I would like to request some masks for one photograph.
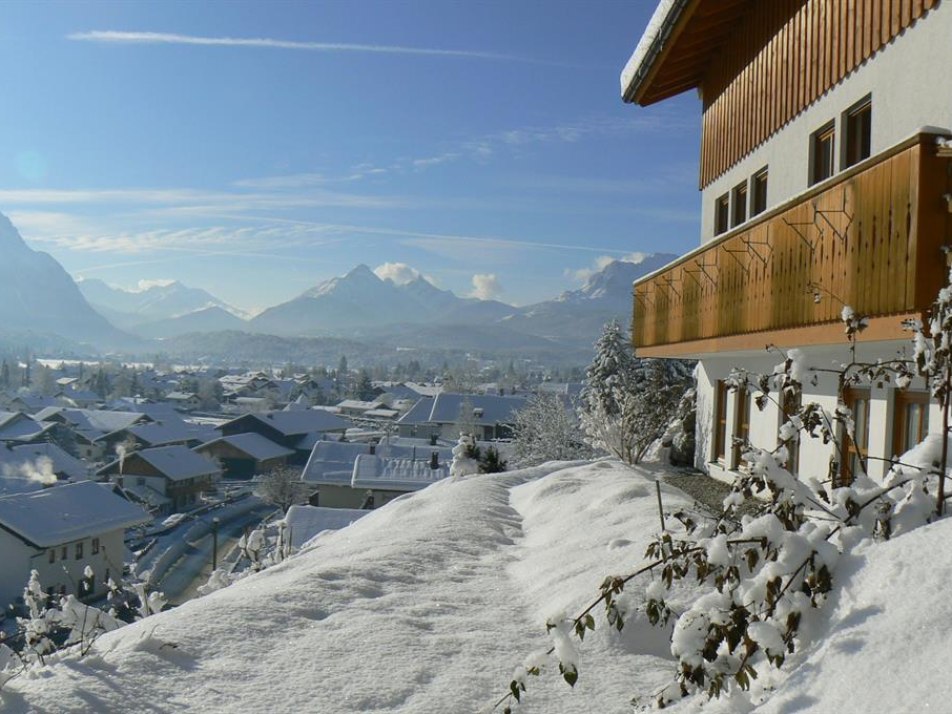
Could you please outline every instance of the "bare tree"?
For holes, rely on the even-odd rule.
[[[301,478],[301,474],[298,470],[287,467],[279,467],[261,476],[258,480],[256,490],[258,496],[265,502],[279,507],[285,512],[294,504],[305,503],[308,499],[310,487]]]

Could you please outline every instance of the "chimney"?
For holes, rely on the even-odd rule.
[[[374,442],[369,442],[368,447],[369,445],[369,453],[370,455],[374,455],[376,450],[376,443]]]
[[[430,444],[431,446],[435,446],[437,442],[437,434],[433,432],[430,436]]]
[[[439,451],[432,451],[430,461],[430,468],[433,470],[437,470],[439,467]]]

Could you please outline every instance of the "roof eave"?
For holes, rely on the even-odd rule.
[[[651,40],[632,77],[627,84],[622,96],[624,103],[637,103],[643,105],[645,94],[651,80],[657,71],[670,39],[683,28],[682,19],[686,19],[689,14],[684,11],[690,6],[697,6],[697,0],[674,0],[665,15],[655,35]]]

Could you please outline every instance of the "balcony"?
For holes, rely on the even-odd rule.
[[[952,244],[952,217],[947,196],[952,190],[949,158],[939,155],[935,134],[922,133],[837,175],[780,206],[753,219],[635,283],[632,337],[638,356],[695,357],[713,353],[763,349],[765,345],[835,344],[844,341],[839,317],[844,303],[872,318],[863,340],[902,339],[901,319],[920,315],[928,308],[946,277],[946,262],[941,247]]]

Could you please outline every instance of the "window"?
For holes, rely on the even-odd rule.
[[[835,124],[831,122],[815,132],[811,137],[811,185],[822,181],[832,176],[834,172]]]
[[[782,402],[782,407],[780,419],[781,426],[791,418],[799,413],[802,401],[801,394],[791,391],[783,393]],[[799,433],[796,438],[787,443],[787,449],[788,457],[786,465],[788,470],[792,473],[796,473],[799,467]]]
[[[894,428],[893,433],[893,454],[898,457],[922,441],[928,432],[929,412],[929,393],[904,391],[896,391]]]
[[[747,208],[748,190],[747,183],[745,182],[734,188],[732,192],[733,196],[732,227],[738,226],[746,221],[747,217]]]
[[[725,194],[717,199],[715,209],[715,236],[725,232],[729,229],[729,195]]]
[[[845,135],[844,146],[843,167],[846,168],[858,163],[871,155],[871,98],[868,96],[845,113],[844,118],[844,127]]]
[[[93,538],[92,541],[91,551],[92,555],[98,554],[100,550],[100,538]]]
[[[68,553],[67,546],[62,546],[61,553],[61,560],[66,560],[68,557]]]
[[[75,546],[75,560],[79,560],[83,558],[83,542],[77,542]]]
[[[844,456],[843,462],[840,466],[840,481],[837,486],[849,485],[857,474],[863,473],[868,449],[869,433],[869,416],[870,394],[868,390],[858,389],[849,389],[844,396],[846,407],[851,410],[855,431],[855,438],[844,437]]]
[[[48,562],[52,564],[53,563],[55,563],[56,557],[56,553],[55,549],[50,549],[48,555]]]
[[[749,438],[750,406],[750,396],[745,388],[737,388],[735,399],[736,406],[735,425],[733,436],[734,443],[732,455],[734,468],[743,468],[746,464],[741,457],[746,450],[746,444]]]
[[[750,213],[752,217],[765,211],[767,207],[767,197],[768,171],[766,167],[754,175],[751,180],[751,206]]]
[[[727,400],[728,390],[726,382],[722,380],[718,380],[716,384],[715,404],[714,443],[714,459],[723,461],[726,457],[727,417]]]

